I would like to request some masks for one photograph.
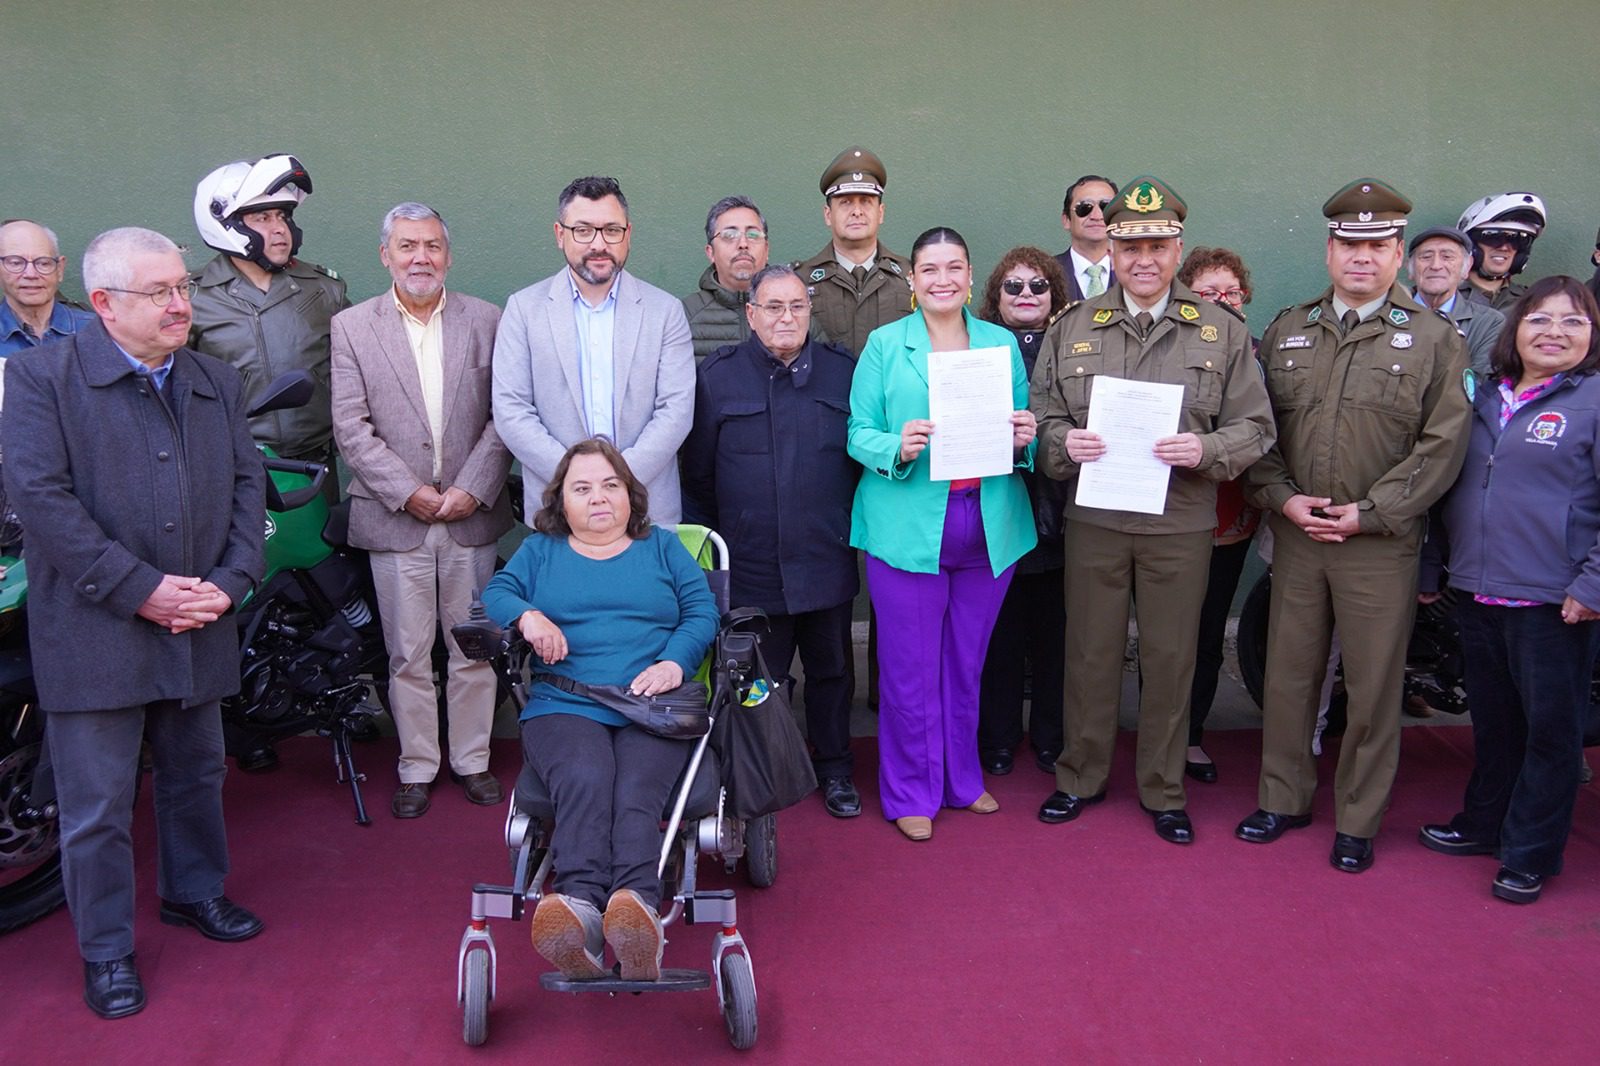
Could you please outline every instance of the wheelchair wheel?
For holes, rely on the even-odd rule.
[[[775,814],[766,814],[747,823],[745,829],[747,878],[754,887],[767,888],[775,883],[778,870],[777,829]]]
[[[723,1013],[730,1041],[736,1049],[745,1050],[753,1046],[757,1037],[756,991],[750,961],[745,955],[731,952],[721,958],[719,977],[723,994]]]
[[[472,950],[467,953],[464,983],[463,1022],[463,1041],[470,1046],[481,1046],[487,1038],[488,1021],[487,1016],[489,993],[489,953],[485,950]]]

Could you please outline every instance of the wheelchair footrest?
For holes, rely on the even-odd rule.
[[[615,975],[593,979],[570,979],[563,977],[559,971],[550,971],[539,976],[540,985],[546,990],[565,992],[597,992],[622,993],[693,991],[707,989],[711,984],[710,974],[704,971],[663,967],[659,981],[628,981]]]

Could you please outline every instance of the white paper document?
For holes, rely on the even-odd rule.
[[[1171,468],[1152,453],[1156,440],[1177,434],[1184,392],[1182,385],[1144,382],[1097,375],[1093,380],[1086,429],[1100,436],[1107,449],[1102,457],[1079,467],[1075,501],[1080,506],[1160,515],[1164,509]]]
[[[1006,347],[928,353],[929,416],[935,427],[929,442],[931,481],[1005,475],[1014,469],[1010,416],[1013,410],[1011,351]]]

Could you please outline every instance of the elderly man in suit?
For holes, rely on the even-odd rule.
[[[130,826],[143,737],[150,740],[158,847],[157,878],[162,922],[194,927],[213,940],[244,940],[261,931],[261,920],[222,894],[228,861],[221,797],[225,767],[219,700],[240,687],[237,633],[225,615],[251,592],[264,572],[264,472],[244,415],[241,378],[231,367],[183,348],[190,326],[192,285],[176,244],[151,230],[123,227],[96,236],[83,255],[84,282],[99,320],[72,337],[10,357],[3,441],[7,495],[26,528],[32,663],[55,773],[66,894],[85,967],[85,1001],[101,1017],[122,1017],[143,1009],[146,997],[133,959],[134,871]]]
[[[677,524],[681,511],[677,452],[691,426],[695,373],[692,338],[681,301],[624,271],[632,235],[626,201],[615,178],[587,177],[574,180],[560,193],[554,234],[567,268],[510,296],[502,318],[494,349],[494,421],[503,441],[524,467],[526,513],[537,511],[543,490],[568,446],[594,435],[610,438],[648,490],[651,520],[665,525]]]
[[[417,818],[429,808],[429,790],[441,763],[431,651],[441,621],[449,653],[446,686],[450,765],[471,802],[488,806],[502,800],[501,786],[487,768],[497,685],[491,663],[467,660],[450,634],[493,573],[497,539],[512,526],[506,483],[510,460],[490,415],[490,374],[498,310],[490,303],[444,289],[451,258],[448,229],[435,209],[409,201],[390,209],[381,225],[380,258],[394,280],[387,291],[335,316],[331,333],[332,397],[336,443],[352,472],[349,542],[368,550],[390,662],[390,703],[400,741],[399,784],[390,808],[397,818]]]

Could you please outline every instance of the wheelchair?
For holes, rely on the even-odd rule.
[[[608,977],[571,981],[555,971],[540,974],[540,985],[549,991],[628,993],[701,990],[714,985],[730,1042],[741,1051],[754,1045],[757,1035],[757,995],[749,949],[737,926],[736,898],[733,889],[699,889],[696,882],[697,861],[703,854],[719,859],[730,874],[743,858],[749,883],[760,889],[772,885],[777,873],[777,816],[770,814],[744,823],[727,812],[718,751],[710,744],[717,718],[740,700],[756,676],[756,635],[729,613],[727,546],[719,536],[705,527],[682,525],[677,534],[706,571],[722,620],[701,678],[709,683],[712,728],[696,741],[662,818],[666,826],[657,871],[662,880],[662,926],[716,924],[710,971],[663,967],[658,981],[624,981],[616,966]],[[520,920],[537,906],[553,868],[550,843],[555,811],[548,792],[531,765],[525,763],[512,793],[503,833],[510,855],[511,885],[477,883],[472,890],[471,918],[458,950],[457,999],[463,1011],[463,1040],[470,1046],[482,1045],[488,1036],[488,1008],[497,991],[497,954],[488,919]],[[508,634],[486,619],[477,618],[452,628],[458,643],[470,658],[493,659],[521,706],[527,701],[529,647],[514,630]]]

